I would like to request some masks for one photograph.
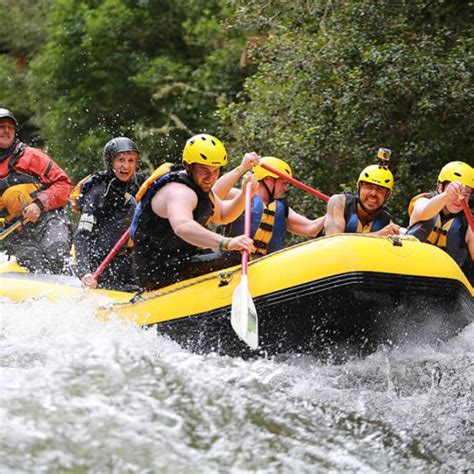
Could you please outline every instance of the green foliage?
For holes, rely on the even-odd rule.
[[[472,2],[453,0],[398,2],[387,0],[109,0],[0,0],[2,11],[2,37],[0,41],[0,105],[12,108],[23,124],[22,137],[29,142],[46,144],[51,155],[76,179],[101,167],[101,149],[111,137],[124,134],[138,140],[145,167],[179,159],[186,137],[203,130],[218,135],[226,144],[235,163],[249,149],[289,160],[298,178],[328,194],[353,188],[360,169],[374,160],[379,145],[393,149],[392,167],[397,184],[389,205],[399,222],[406,224],[406,206],[410,196],[432,188],[441,165],[456,158],[472,163],[473,136],[473,66]],[[295,208],[313,217],[324,213],[325,204],[294,189],[292,199]]]
[[[1,20],[1,25],[2,32],[0,40],[0,52],[8,51],[15,58],[29,59],[38,53],[40,47],[46,40],[47,35],[46,24],[47,16],[54,0],[0,0]]]
[[[227,7],[219,2],[158,0],[138,1],[113,0],[91,1],[57,0],[49,19],[49,40],[30,66],[29,86],[37,121],[48,140],[51,153],[77,178],[101,166],[100,153],[103,146],[112,136],[127,135],[137,140],[141,147],[143,161],[151,167],[165,160],[174,160],[178,158],[185,140],[194,132],[216,129],[217,119],[214,114],[218,100],[225,102],[227,96],[235,95],[243,80],[239,65],[238,41],[224,35],[219,18]]]
[[[47,16],[53,0],[0,0],[1,20],[0,53],[0,82],[2,86],[0,90],[0,106],[9,108],[14,111],[15,115],[22,125],[22,135],[27,142],[37,144],[42,142],[37,129],[30,119],[32,115],[26,81],[29,60],[36,55],[47,38]]]
[[[368,2],[351,1],[327,2],[262,2],[248,2],[238,21],[266,27],[266,41],[253,52],[259,71],[247,80],[237,101],[219,112],[224,126],[233,135],[236,151],[251,147],[263,154],[277,155],[290,161],[299,178],[330,194],[354,186],[360,168],[374,161],[378,147],[383,146],[393,149],[392,167],[396,177],[396,188],[390,204],[398,221],[406,223],[406,207],[410,196],[433,188],[437,172],[444,163],[457,159],[471,161],[474,136],[472,106],[474,91],[472,78],[473,48],[471,30],[472,12],[465,2],[395,2],[380,0]],[[306,199],[301,207],[312,206]]]

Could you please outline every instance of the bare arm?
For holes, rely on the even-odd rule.
[[[214,194],[222,200],[231,199],[235,197],[238,193],[237,189],[233,188],[237,182],[246,172],[251,170],[252,167],[259,164],[259,156],[254,152],[250,153],[246,153],[243,158],[241,164],[236,168],[225,174],[220,177],[213,187]]]
[[[245,206],[245,194],[247,185],[252,186],[252,195],[254,195],[258,188],[258,182],[253,174],[248,174],[245,178],[242,185],[242,190],[236,190],[235,197],[229,200],[221,200],[216,195],[215,206],[215,211],[211,221],[220,224],[226,224],[234,221],[243,213]]]
[[[442,210],[448,200],[448,196],[445,192],[430,199],[425,198],[421,198],[416,201],[413,211],[410,217],[410,226],[418,222],[428,220],[432,218],[436,215]]]
[[[325,221],[324,226],[325,235],[333,235],[345,232],[344,231],[345,225],[344,211],[345,203],[345,197],[342,193],[331,197],[328,202],[327,208],[327,212]]]
[[[382,236],[396,235],[400,234],[400,226],[393,222],[388,223],[386,226],[379,230],[374,232],[370,232],[370,234],[372,234]]]
[[[426,198],[421,198],[416,201],[412,214],[410,217],[410,226],[420,221],[425,221],[430,219],[437,215],[445,206],[451,198],[457,198],[462,196],[462,184],[455,181],[450,183],[449,183],[445,190],[441,193],[435,196],[430,199]]]
[[[206,248],[217,250],[223,238],[222,235],[216,233],[206,228],[194,220],[193,215],[193,211],[196,207],[198,202],[196,193],[186,186],[180,183],[170,183],[157,192],[153,198],[151,203],[153,211],[161,217],[168,219],[173,230],[177,236],[189,243],[197,247]],[[245,236],[239,236],[231,239],[227,247],[230,250],[244,250],[253,251],[253,241]]]
[[[314,237],[320,233],[324,227],[325,219],[326,215],[313,220],[311,220],[304,216],[295,212],[294,210],[290,208],[288,216],[286,220],[287,226],[288,231],[296,235],[304,236],[309,237]]]

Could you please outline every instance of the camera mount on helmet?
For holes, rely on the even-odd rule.
[[[388,169],[388,165],[391,157],[392,152],[389,148],[380,147],[377,154],[377,158],[379,161],[380,166],[384,168],[384,169]]]

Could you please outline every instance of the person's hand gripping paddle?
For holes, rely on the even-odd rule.
[[[232,298],[231,321],[232,328],[236,333],[247,345],[253,349],[257,349],[258,345],[258,317],[255,306],[249,291],[247,274],[249,254],[248,251],[243,251],[242,255],[241,276],[241,281],[235,289]],[[252,193],[250,183],[246,188],[245,201],[244,234],[250,238],[251,205]]]

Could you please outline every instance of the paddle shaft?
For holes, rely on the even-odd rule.
[[[22,224],[21,220],[18,220],[16,223],[10,226],[6,229],[0,233],[0,241],[6,238],[7,237],[17,229],[22,226]]]
[[[329,200],[329,196],[328,196],[313,188],[287,175],[272,167],[267,165],[268,164],[261,163],[260,166],[265,169],[275,174],[281,178],[302,189],[322,199],[327,202]]]
[[[474,230],[474,220],[471,214],[467,203],[465,199],[461,199],[461,204],[463,208],[465,214],[470,227],[473,232]]]
[[[130,236],[130,230],[129,227],[119,240],[110,251],[103,261],[95,271],[92,276],[97,280],[98,280],[100,276],[109,263],[113,259],[120,249],[129,238]]]
[[[251,221],[251,202],[252,198],[251,191],[251,186],[247,185],[246,189],[245,198],[245,203],[244,226],[244,234],[248,237],[250,237]],[[242,253],[242,266],[241,273],[242,271],[242,276],[247,275],[248,263],[249,253],[245,249]]]

